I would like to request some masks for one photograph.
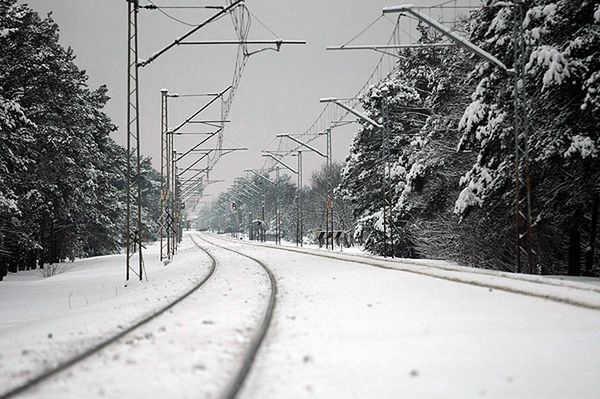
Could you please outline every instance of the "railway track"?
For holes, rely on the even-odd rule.
[[[404,260],[377,259],[368,256],[354,255],[348,255],[297,248],[236,240],[227,237],[219,236],[221,239],[258,247],[263,247],[314,256],[351,262],[388,270],[411,273],[479,287],[493,289],[552,301],[578,307],[595,310],[600,310],[600,289],[593,287],[584,287],[562,282],[556,282],[549,279],[543,280],[521,275],[518,276],[506,273],[499,274],[482,269],[464,270],[434,265],[425,265],[421,263]],[[566,288],[583,293],[599,294],[597,300],[590,301],[576,297],[571,297],[558,294],[539,292],[531,289],[515,287],[497,282],[480,280],[485,277],[522,282],[538,286],[545,286],[549,289],[562,289]]]
[[[259,265],[265,271],[269,278],[270,284],[270,293],[265,310],[261,319],[258,329],[250,343],[249,347],[234,378],[221,396],[224,399],[232,399],[236,397],[243,385],[251,369],[253,363],[266,336],[274,314],[277,297],[277,285],[275,277],[272,272],[265,263],[255,258],[225,246],[216,244],[213,242],[202,237],[196,236],[200,239],[207,243],[239,255],[246,258],[250,259]]]
[[[209,250],[198,244],[192,235],[190,235],[192,242],[210,258],[211,263],[207,274],[196,284],[177,298],[116,334],[109,337],[95,345],[86,349],[79,353],[60,362],[55,366],[40,373],[23,383],[1,394],[0,399],[13,398],[31,389],[42,386],[42,384],[57,375],[81,363],[95,354],[115,344],[127,336],[135,332],[145,325],[159,317],[200,289],[214,274],[218,266],[218,260]],[[219,397],[226,399],[232,399],[236,397],[248,375],[255,358],[266,335],[274,313],[277,294],[277,286],[274,276],[270,270],[263,262],[239,252],[197,236],[197,238],[215,247],[232,252],[249,259],[258,264],[268,275],[270,287],[270,294],[257,330],[247,349],[238,369]]]
[[[40,373],[23,383],[10,389],[6,392],[0,394],[0,399],[4,399],[13,398],[22,393],[43,383],[52,377],[78,364],[104,349],[114,344],[124,337],[134,332],[151,321],[156,319],[194,293],[208,281],[213,275],[216,269],[217,263],[216,259],[210,253],[200,246],[192,239],[195,245],[206,253],[212,261],[208,272],[197,284],[169,303],[159,308],[135,323],[115,334],[73,356],[61,361],[55,366]]]

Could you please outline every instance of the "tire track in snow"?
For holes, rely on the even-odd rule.
[[[217,264],[217,260],[208,251],[203,248],[190,236],[193,243],[200,249],[207,254],[211,261],[209,271],[203,279],[183,294],[168,304],[158,309],[116,334],[102,341],[98,344],[88,348],[77,354],[58,363],[58,365],[41,373],[22,384],[12,388],[6,392],[0,394],[0,399],[5,399],[12,398],[44,382],[54,376],[74,366],[111,345],[153,320],[157,318],[194,293],[210,279],[214,274]]]

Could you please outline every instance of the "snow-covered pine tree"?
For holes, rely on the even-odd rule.
[[[17,267],[24,268],[75,257],[111,253],[119,250],[123,235],[124,171],[125,153],[109,136],[116,128],[102,110],[108,99],[106,86],[92,91],[87,86],[87,75],[75,65],[73,51],[62,47],[58,41],[58,27],[50,16],[43,19],[25,5],[18,5],[15,0],[0,0],[0,133],[2,157],[0,163],[0,245],[14,272]],[[149,181],[156,181],[156,172],[145,168],[145,178]],[[0,263],[5,264],[7,259],[4,255]]]
[[[457,253],[457,218],[452,216],[453,204],[462,168],[471,155],[456,153],[458,121],[467,102],[469,86],[464,84],[463,79],[473,62],[466,52],[455,47],[439,49],[415,49],[403,51],[397,70],[381,83],[373,87],[363,101],[363,106],[370,116],[382,120],[382,93],[387,93],[390,112],[391,130],[390,148],[391,152],[390,173],[392,188],[392,214],[394,229],[394,255],[414,257],[418,256],[455,257]],[[376,253],[383,253],[383,216],[382,201],[383,157],[383,132],[362,122],[362,128],[354,138],[344,171],[341,191],[352,200],[356,210],[357,222],[356,233],[365,240],[366,248]],[[440,39],[430,31],[422,27],[422,43],[431,43]]]
[[[527,66],[528,81],[527,85],[531,167],[537,258],[545,273],[580,273],[580,249],[586,249],[586,272],[591,273],[597,240],[595,236],[600,185],[600,165],[598,159],[599,132],[600,36],[600,6],[598,1],[576,0],[551,1],[535,0],[526,3],[528,8],[524,23],[527,46],[530,56]],[[481,61],[471,77],[479,84],[472,96],[473,101],[466,110],[460,125],[463,133],[461,148],[470,148],[478,153],[477,160],[462,179],[463,190],[456,204],[456,212],[464,216],[469,209],[482,207],[491,219],[483,230],[474,230],[473,235],[485,237],[488,232],[493,234],[496,245],[482,254],[511,269],[514,248],[512,215],[514,204],[514,142],[512,130],[512,78]],[[509,1],[497,7],[486,7],[480,12],[472,37],[474,41],[508,65],[512,65],[512,8]]]
[[[356,224],[355,235],[358,240],[364,242],[366,249],[378,253],[384,253],[386,246],[384,242],[390,238],[389,227],[386,232],[388,238],[384,238],[383,184],[385,163],[383,158],[384,130],[376,127],[360,119],[361,128],[354,138],[350,148],[350,154],[346,160],[340,190],[343,195],[352,202],[355,210]],[[419,129],[426,117],[423,108],[423,98],[418,89],[404,78],[403,72],[402,68],[396,73],[391,75],[378,84],[371,87],[362,100],[362,105],[369,117],[383,124],[383,107],[386,102],[391,134],[389,138],[390,157],[389,162],[392,191],[392,204],[403,187],[403,180],[408,172],[405,167],[406,160],[403,156],[402,149],[410,144],[410,135]],[[414,247],[409,237],[402,234],[403,245],[393,248],[396,255],[412,256]],[[397,220],[397,210],[394,205],[393,218]],[[396,226],[397,231],[402,226]],[[387,251],[393,251],[390,246]]]

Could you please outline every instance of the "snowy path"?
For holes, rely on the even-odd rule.
[[[239,398],[461,398],[480,397],[505,398],[596,398],[600,388],[600,312],[594,307],[600,300],[597,286],[579,283],[472,270],[440,262],[405,262],[335,253],[328,258],[302,252],[324,254],[314,250],[285,250],[192,233],[222,246],[227,250],[198,240],[219,262],[213,276],[196,293],[138,331],[22,397],[49,398],[113,397],[124,398],[221,398],[238,370],[259,325],[269,292],[269,277],[256,263],[227,249],[235,249],[264,262],[274,272],[279,290],[274,318]],[[123,260],[121,256],[96,258],[71,264],[65,273],[45,280],[27,272],[14,276],[0,286],[0,383],[3,389],[23,381],[57,360],[82,349],[183,293],[206,275],[211,260],[186,237],[175,260],[165,268],[156,260],[156,247],[148,249],[146,256],[150,282],[122,287]],[[540,298],[550,292],[552,300]]]
[[[349,262],[230,242],[234,246],[268,263],[278,277],[280,289],[276,321],[241,396],[245,398],[315,397],[324,398],[465,398],[476,397],[563,398],[567,397],[596,398],[600,389],[600,312],[534,297],[409,273],[371,267]],[[523,285],[522,281],[512,280],[503,284]],[[396,268],[398,262],[380,261]],[[477,279],[480,273],[472,273],[468,278]],[[563,286],[563,294],[572,289]],[[530,283],[534,290],[540,284]]]

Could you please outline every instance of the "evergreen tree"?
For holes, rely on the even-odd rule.
[[[116,128],[102,110],[109,99],[106,86],[90,91],[85,72],[77,68],[72,50],[63,48],[58,41],[58,27],[50,16],[43,19],[25,5],[17,5],[15,0],[0,0],[0,135],[0,249],[3,255],[0,264],[9,263],[12,271],[70,258],[118,252],[123,242],[123,223],[125,196],[125,151],[109,137]],[[142,178],[145,222],[148,226],[148,238],[155,237],[158,202],[158,176],[148,161],[144,159]]]
[[[527,67],[527,86],[532,189],[537,260],[545,273],[566,272],[568,262],[571,274],[579,274],[582,241],[587,248],[587,272],[591,272],[594,249],[596,245],[595,226],[591,221],[597,219],[597,201],[600,185],[600,166],[598,162],[599,87],[600,47],[598,1],[536,1],[529,2],[524,24],[526,42],[530,55]],[[514,253],[513,211],[514,207],[514,154],[512,92],[512,77],[481,61],[471,76],[479,84],[461,121],[462,137],[461,148],[470,148],[478,153],[477,160],[462,179],[463,190],[456,204],[456,211],[464,215],[472,207],[482,207],[493,220],[484,231],[494,232],[497,246],[483,254],[512,269]],[[488,7],[480,12],[472,39],[507,65],[512,65],[512,6]]]
[[[384,80],[371,88],[363,100],[363,107],[371,117],[383,124],[382,111],[386,103],[389,132],[389,147],[388,170],[385,170],[384,131],[362,122],[362,127],[355,137],[347,161],[340,190],[354,203],[357,219],[356,235],[364,239],[366,248],[376,253],[412,257],[443,252],[448,256],[457,249],[449,250],[448,243],[455,240],[454,227],[458,219],[452,217],[453,202],[461,167],[468,155],[456,154],[458,119],[466,102],[468,86],[462,84],[463,77],[473,63],[464,51],[457,48],[403,50],[397,69]],[[388,197],[391,209],[384,227],[383,194],[384,172],[388,177],[391,188]],[[422,27],[422,43],[438,42],[438,37]]]

